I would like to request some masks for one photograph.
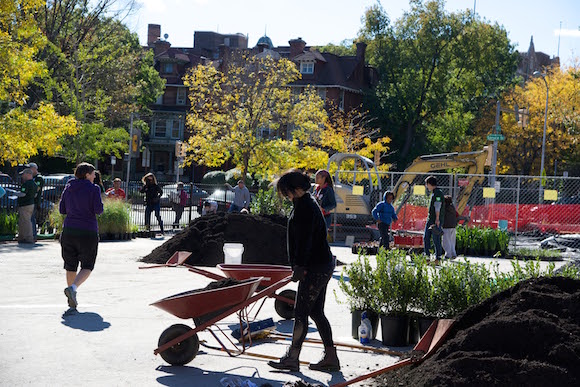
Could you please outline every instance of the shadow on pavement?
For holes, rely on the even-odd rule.
[[[293,328],[294,320],[281,320],[276,322],[275,330],[278,332],[288,334],[292,334],[293,332]],[[313,324],[309,321],[308,331],[306,332],[310,333],[317,332],[317,330]]]
[[[69,327],[73,329],[77,329],[89,332],[95,332],[102,331],[110,327],[112,325],[108,322],[105,322],[101,316],[97,313],[91,312],[76,312],[78,313],[67,315],[62,316],[63,319],[62,324]]]
[[[239,367],[223,372],[213,372],[205,371],[199,368],[186,366],[160,366],[156,369],[168,375],[158,377],[156,381],[162,385],[174,387],[191,386],[194,379],[196,385],[213,386],[256,386],[260,387],[273,386],[280,386],[285,383],[276,380],[260,378],[258,369],[253,368],[252,377],[237,375],[231,372],[239,368],[250,368],[248,367]],[[326,384],[305,376],[299,372],[293,372],[288,374],[300,378],[304,381],[316,385],[323,385]],[[346,380],[340,372],[332,376],[332,384]],[[293,380],[289,376],[288,381]],[[278,373],[287,373],[282,371]]]

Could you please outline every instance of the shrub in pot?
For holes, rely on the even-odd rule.
[[[417,272],[416,268],[411,262],[407,260],[405,251],[399,250],[388,250],[380,249],[377,255],[377,268],[375,271],[375,283],[378,300],[381,312],[381,320],[382,340],[385,345],[402,346],[407,345],[408,341],[409,323],[409,309],[413,301],[417,296],[418,289]]]
[[[417,339],[421,337],[439,314],[439,309],[440,305],[434,288],[432,279],[435,272],[435,268],[427,264],[427,260],[425,256],[421,254],[418,255],[414,254],[411,258],[416,270],[416,293],[410,308],[417,311],[416,317],[417,323],[418,335]]]
[[[454,317],[459,313],[491,296],[492,289],[491,284],[492,282],[490,272],[483,264],[473,264],[466,260],[464,263],[448,263],[443,265],[440,269],[435,271],[432,279],[434,290],[434,299],[440,307],[437,313],[437,317],[446,318],[450,318]]]
[[[368,318],[370,319],[373,330],[372,337],[374,340],[377,331],[379,314],[377,308],[377,301],[374,282],[374,270],[369,261],[368,257],[364,255],[359,255],[356,261],[349,265],[343,268],[339,282],[339,288],[346,297],[346,302],[351,312],[352,337],[358,340],[358,328],[361,322],[361,315],[363,311],[367,311]],[[342,302],[336,293],[335,296],[339,302]]]

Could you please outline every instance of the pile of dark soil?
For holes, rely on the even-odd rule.
[[[423,363],[412,368],[406,367],[383,375],[366,384],[374,386],[439,386],[443,385],[464,386],[498,385],[543,386],[563,386],[580,385],[580,281],[562,277],[554,277],[528,280],[494,296],[460,315],[447,340],[437,352]]]
[[[280,216],[264,216],[248,214],[234,214],[218,213],[197,218],[186,228],[158,247],[142,259],[143,262],[160,264],[165,262],[177,251],[188,251],[192,252],[186,263],[191,265],[211,267],[224,262],[223,246],[225,242],[243,243],[244,247],[242,263],[263,263],[287,265],[286,229],[287,219]]]

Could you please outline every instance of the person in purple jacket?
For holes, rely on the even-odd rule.
[[[69,309],[65,314],[75,313],[77,305],[77,288],[90,276],[95,264],[99,239],[98,230],[97,215],[103,213],[103,204],[101,198],[101,189],[93,183],[95,178],[95,167],[88,163],[80,163],[75,170],[75,178],[68,182],[62,194],[59,207],[60,213],[66,215],[60,239],[62,255],[66,272],[67,287],[64,292],[68,300]],[[80,262],[81,270],[76,273]]]

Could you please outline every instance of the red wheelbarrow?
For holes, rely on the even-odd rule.
[[[225,275],[225,277],[185,263],[191,254],[191,252],[178,251],[173,254],[165,264],[139,267],[140,269],[166,267],[177,267],[182,266],[187,268],[192,272],[203,275],[207,277],[218,281],[226,278],[230,278],[238,280],[244,280],[257,277],[264,277],[256,290],[261,290],[276,283],[285,278],[292,275],[292,269],[288,266],[265,264],[218,264],[217,266]],[[275,298],[275,309],[279,316],[285,319],[292,319],[294,316],[294,307],[296,291],[290,289],[286,289],[277,294],[275,293],[265,296],[271,298]],[[254,312],[253,307],[247,311],[254,316],[249,321],[253,321],[265,302],[265,297]]]
[[[237,312],[240,323],[240,331],[244,326],[243,318],[248,315],[245,310],[248,306],[265,297],[269,296],[277,290],[285,285],[291,280],[291,275],[255,293],[263,277],[247,279],[235,284],[215,289],[203,290],[194,290],[166,297],[152,304],[153,305],[183,319],[192,318],[196,326],[194,330],[185,324],[175,324],[166,329],[161,335],[158,342],[159,347],[154,350],[154,354],[160,354],[165,361],[172,365],[185,365],[194,359],[199,349],[199,341],[197,333],[204,330],[208,330],[220,344],[222,350],[226,351],[230,356],[236,356],[246,352],[245,335],[241,339],[241,349],[228,338],[235,350],[228,350],[211,327],[213,326],[226,337],[225,333],[215,324],[221,320]],[[247,321],[245,326],[249,327]]]

